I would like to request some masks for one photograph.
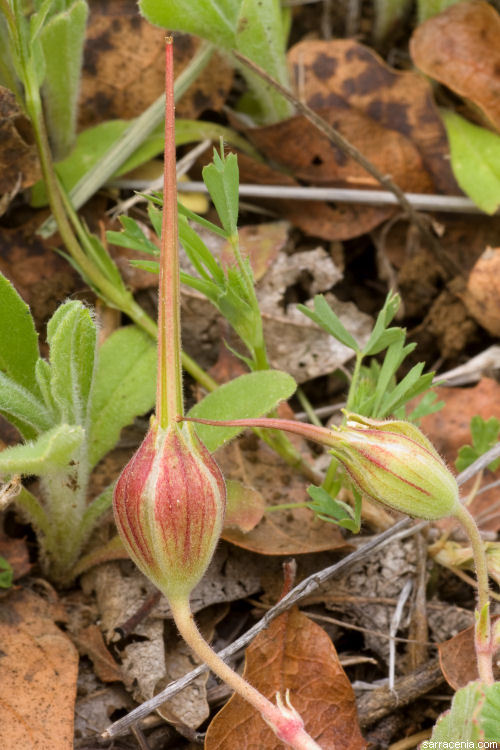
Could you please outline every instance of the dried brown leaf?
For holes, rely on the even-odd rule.
[[[129,119],[138,116],[164,92],[164,45],[165,31],[152,25],[140,15],[135,0],[123,0],[118,3],[110,3],[106,0],[99,0],[91,5],[84,56],[80,103],[80,128],[88,127],[104,120],[115,118]],[[230,88],[233,74],[230,66],[220,58],[215,57],[182,98],[176,108],[178,116],[195,119],[206,109],[220,109]],[[176,34],[174,54],[175,73],[176,77],[193,57],[201,42],[193,37],[183,34]]]
[[[251,531],[260,521],[265,511],[265,501],[261,494],[254,489],[243,484],[235,480],[226,480],[227,494],[227,501],[226,512],[224,522],[224,528],[228,529],[234,527],[240,530],[244,533]]]
[[[255,225],[242,226],[239,230],[239,236],[240,250],[243,256],[249,257],[255,280],[258,281],[264,276],[288,241],[290,226],[288,222],[280,221],[266,222]],[[235,265],[234,252],[230,243],[225,243],[220,252],[220,259],[223,266]]]
[[[336,205],[315,201],[266,198],[264,202],[266,208],[272,210],[310,236],[328,240],[347,239],[358,236],[371,230],[394,213],[395,209],[365,206]],[[237,154],[240,172],[240,181],[268,185],[296,186],[300,184],[287,174],[276,170],[266,164],[255,161],[244,154]],[[258,198],[252,201],[259,204]]]
[[[360,750],[366,746],[359,729],[354,694],[348,679],[341,666],[334,646],[325,631],[298,610],[293,609],[274,620],[265,632],[260,633],[247,650],[244,677],[271,701],[279,691],[283,696],[288,689],[292,703],[304,720],[307,731],[323,748],[341,748],[345,750]],[[285,747],[250,705],[235,694],[208,727],[205,750],[229,750],[254,747],[260,750],[277,750]]]
[[[93,664],[96,674],[102,682],[107,682],[124,681],[124,676],[121,669],[109,651],[105,643],[100,629],[95,625],[90,625],[79,633],[76,639],[77,645],[82,654],[88,655]]]
[[[463,687],[472,681],[479,679],[476,654],[474,646],[474,626],[471,626],[450,639],[438,645],[440,665],[444,676],[447,682],[455,691]],[[496,668],[496,679],[500,678],[500,667]],[[492,618],[493,623],[500,619],[498,615]]]
[[[500,248],[487,248],[475,264],[468,279],[464,300],[466,306],[469,312],[491,335],[496,337],[500,336]]]
[[[296,87],[300,96],[314,109],[322,111],[328,109],[342,122],[345,111],[352,110],[366,117],[385,130],[388,142],[392,143],[393,133],[398,133],[414,145],[419,153],[425,170],[430,174],[437,189],[446,192],[457,192],[457,186],[447,159],[448,149],[445,131],[433,100],[431,86],[423,77],[413,72],[401,72],[389,67],[373,50],[353,40],[337,40],[328,41],[308,40],[296,44],[288,53],[289,62],[294,72]],[[392,160],[385,168],[375,160],[377,165],[394,176]],[[372,133],[371,129],[367,135],[370,140]],[[350,141],[350,135],[347,131],[346,136]]]
[[[299,180],[305,180],[318,185],[336,185],[345,187],[375,189],[380,188],[380,183],[365,171],[359,164],[330,142],[328,138],[311,125],[307,118],[300,116],[272,125],[248,131],[248,136],[261,152],[287,170]],[[384,173],[390,173],[392,178],[401,188],[410,192],[433,192],[434,184],[424,165],[417,148],[407,137],[396,130],[385,127],[363,112],[353,109],[332,107],[317,110],[320,115]]]
[[[317,520],[311,511],[305,508],[298,508],[289,510],[266,512],[258,525],[246,534],[239,529],[225,528],[223,532],[223,538],[247,550],[267,555],[293,555],[335,549],[347,545],[337,527]],[[237,444],[229,445],[217,453],[217,460],[225,474],[239,479],[261,493],[269,505],[308,501],[306,490],[309,482],[296,473],[267,447],[250,438],[243,447]]]
[[[77,273],[68,262],[50,248],[48,242],[44,242],[37,234],[41,219],[38,214],[18,228],[0,227],[0,245],[2,249],[0,257],[0,271],[11,281],[30,308],[36,322],[43,324],[64,298],[73,293],[79,283]]]
[[[489,3],[478,0],[455,3],[439,14],[429,19],[415,30],[410,42],[410,51],[415,65],[428,75],[446,85],[454,91],[472,101],[481,108],[496,128],[500,129],[500,49],[498,43],[500,32],[500,17],[496,9]]]
[[[73,717],[78,666],[78,653],[68,637],[55,625],[51,605],[32,592],[17,590],[0,603],[0,641],[2,648],[0,691],[0,747],[5,748],[18,748],[24,750],[71,750],[73,746]]]

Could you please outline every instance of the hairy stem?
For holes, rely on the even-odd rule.
[[[173,39],[169,36],[166,40],[166,73],[164,177],[164,200],[162,224],[159,287],[158,324],[158,369],[157,392],[157,416],[160,427],[166,428],[175,417],[183,414],[181,354],[180,303],[180,288],[178,246],[176,168],[174,87],[173,64]]]
[[[203,638],[196,625],[187,600],[169,601],[174,620],[182,637],[194,652],[208,665],[210,669],[230,686],[237,693],[254,707],[275,733],[278,738],[296,750],[320,750],[320,746],[308,735],[298,714],[290,709],[284,709],[272,703],[224,662],[213,650]]]
[[[481,680],[489,685],[494,683],[492,662],[493,658],[493,650],[489,609],[490,600],[487,564],[483,541],[480,535],[476,522],[467,508],[460,504],[454,515],[461,524],[470,540],[473,552],[478,588],[478,605],[476,613],[475,644],[479,675]]]

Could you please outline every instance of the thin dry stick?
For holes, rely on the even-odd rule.
[[[426,644],[428,640],[427,605],[426,591],[427,573],[427,543],[423,533],[419,533],[416,537],[417,566],[415,578],[415,592],[412,610],[409,634],[411,641],[408,651],[409,660],[411,669],[414,670],[427,661],[427,649]]]
[[[391,691],[394,689],[396,658],[396,649],[395,636],[399,628],[405,605],[413,587],[413,581],[409,578],[405,583],[398,598],[398,601],[390,623],[389,662],[389,671],[388,684]]]
[[[427,224],[414,209],[399,186],[387,175],[383,173],[354,146],[338,131],[306,104],[298,99],[293,92],[283,86],[258,65],[240,52],[233,50],[232,56],[255,73],[275,89],[295,107],[296,111],[304,116],[333,143],[361,166],[385,188],[394,194],[402,208],[418,229],[422,237],[434,251],[446,267],[448,271],[454,274],[460,271],[459,264],[445,253],[438,240]]]
[[[258,633],[267,628],[272,620],[306,597],[314,593],[323,583],[367,558],[374,552],[399,539],[405,538],[420,531],[429,524],[425,521],[412,525],[412,519],[405,518],[371,539],[365,544],[335,564],[313,574],[302,581],[265,614],[255,625],[234,642],[219,652],[220,658],[227,659],[248,645]],[[107,738],[126,733],[131,724],[145,717],[168,699],[175,695],[209,669],[205,664],[200,666],[173,682],[157,695],[143,703],[127,715],[112,724],[101,736]],[[457,482],[460,486],[500,455],[500,443],[477,460],[457,477]]]

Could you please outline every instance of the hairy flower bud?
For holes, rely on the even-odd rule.
[[[459,502],[458,486],[455,479],[431,443],[418,428],[410,423],[398,420],[378,421],[349,413],[347,424],[339,428],[334,444],[330,446],[331,453],[341,462],[356,487],[368,497],[414,517],[433,520],[453,515]]]
[[[226,426],[244,426],[275,429],[287,431],[327,446],[334,457],[341,463],[357,489],[369,498],[412,516],[432,520],[454,515],[459,507],[459,495],[457,482],[431,443],[415,425],[399,420],[380,421],[349,413],[347,413],[347,424],[331,430],[290,420],[267,418],[221,421],[194,419],[192,421],[208,424]]]
[[[174,423],[163,430],[154,418],[145,439],[120,476],[114,492],[114,514],[119,533],[130,556],[145,575],[171,600],[186,598],[202,577],[211,559],[222,529],[226,502],[226,489],[221,471],[208,451],[195,434],[193,426]]]

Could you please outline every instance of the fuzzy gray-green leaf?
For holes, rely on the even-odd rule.
[[[9,447],[0,453],[0,474],[6,475],[15,474],[44,476],[65,468],[81,444],[85,436],[85,431],[79,426],[75,425],[61,424],[44,433],[35,441],[20,445]]]
[[[42,89],[42,95],[50,139],[56,160],[64,157],[70,150],[74,142],[76,121],[76,108],[79,91],[79,85],[88,8],[85,0],[76,0],[69,9],[51,18],[43,27],[39,36],[44,54],[45,70],[45,77]]]
[[[35,394],[41,395],[35,377],[35,365],[39,356],[38,339],[33,320],[28,307],[6,277],[0,274],[0,371],[4,372],[7,376]]]
[[[70,301],[60,306],[49,322],[47,329],[47,339],[50,346],[51,394],[58,409],[60,420],[72,424],[84,424],[87,416],[87,408],[94,371],[97,331],[89,311],[78,301]]]
[[[29,390],[8,377],[0,371],[0,413],[10,422],[17,427],[24,439],[30,439],[52,426],[53,422],[52,416],[44,404]]]
[[[89,448],[89,459],[91,467],[115,445],[119,438],[121,429],[132,422],[135,417],[148,411],[154,406],[156,387],[156,344],[150,337],[134,326],[128,326],[113,333],[100,348],[93,390]]]

